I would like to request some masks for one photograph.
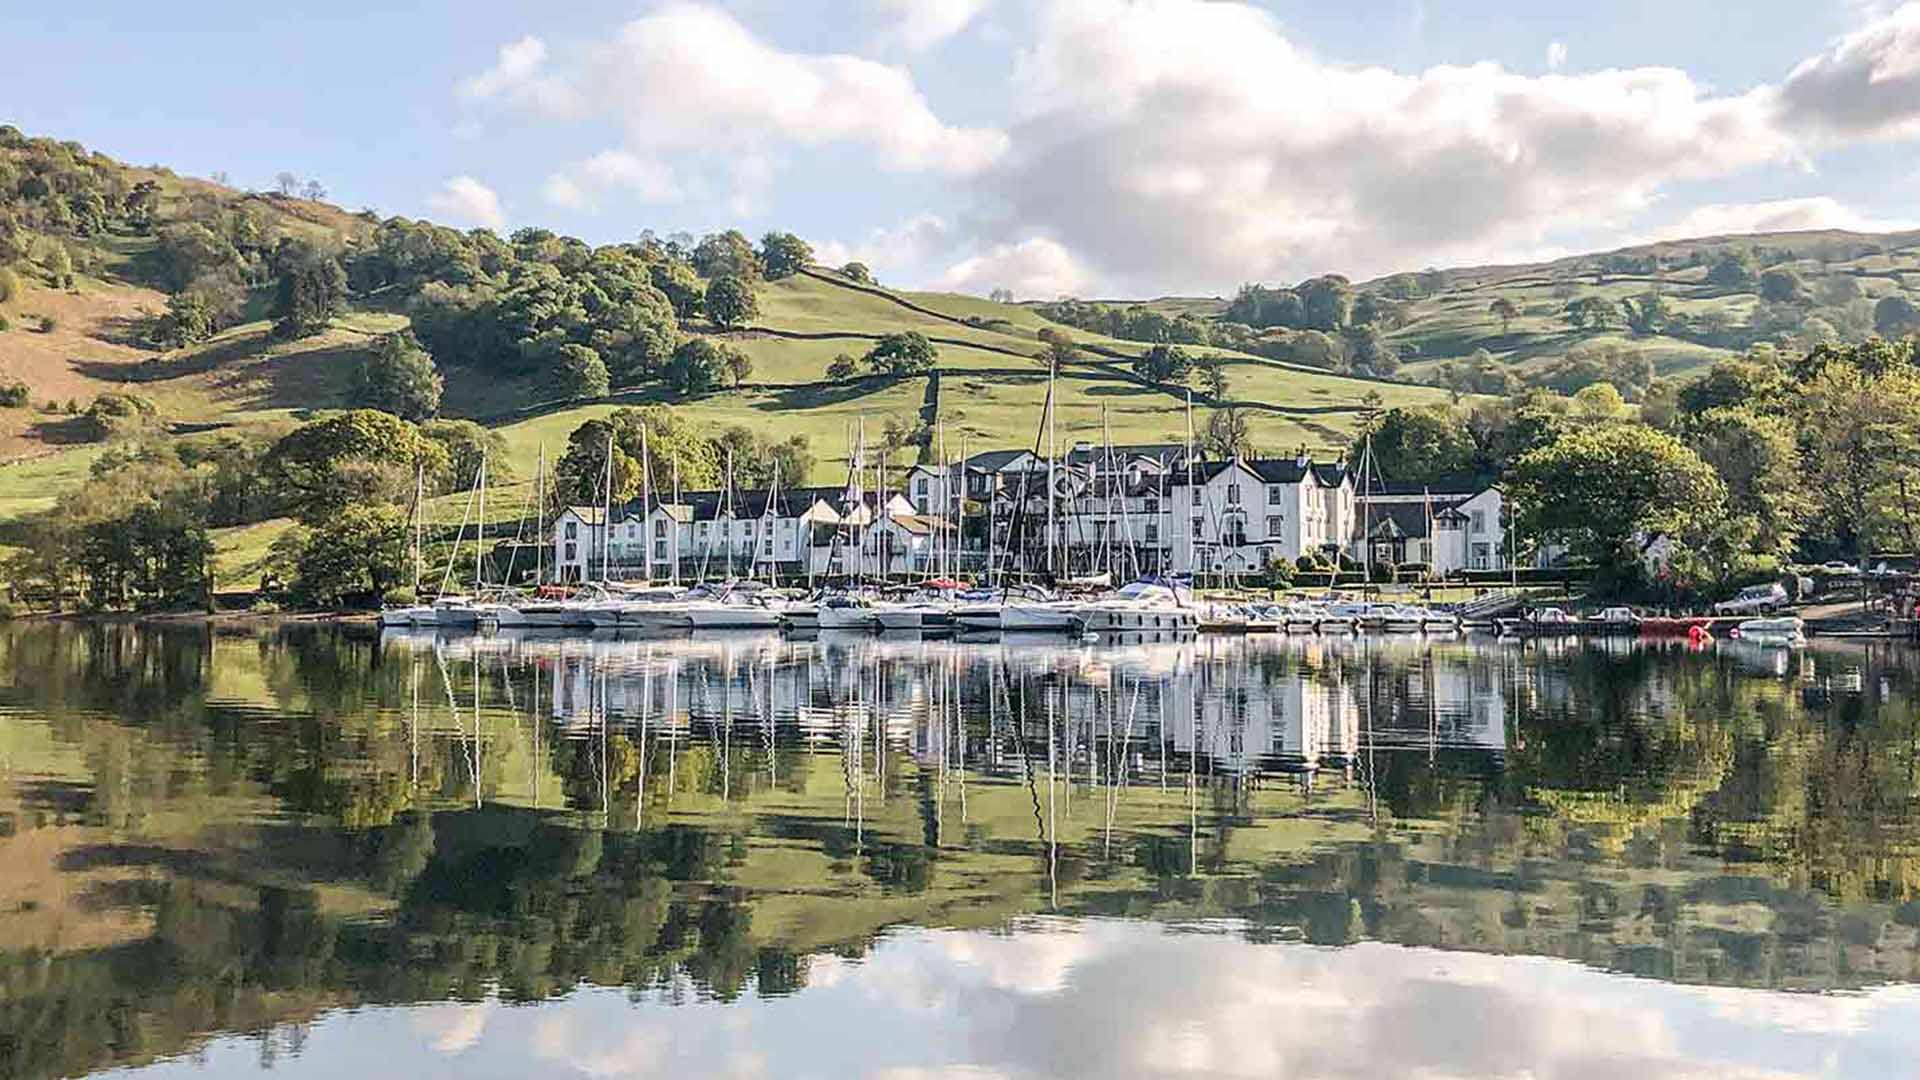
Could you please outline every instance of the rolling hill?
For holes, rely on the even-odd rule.
[[[72,144],[29,138],[0,126],[0,266],[12,262],[0,304],[0,381],[24,383],[28,403],[0,410],[0,525],[46,507],[83,478],[103,450],[76,416],[100,393],[130,391],[153,403],[159,421],[150,437],[193,440],[212,432],[283,431],[314,411],[347,406],[352,375],[380,337],[410,325],[407,299],[388,286],[351,285],[344,310],[315,335],[288,340],[275,336],[269,313],[272,285],[256,254],[235,321],[204,341],[171,349],[154,344],[153,329],[170,302],[166,255],[156,237],[168,225],[216,221],[264,252],[276,238],[291,237],[345,251],[363,250],[383,224],[376,217],[289,195],[255,193],[120,163]],[[816,460],[814,483],[844,476],[850,430],[936,414],[950,451],[1029,443],[1039,424],[1046,392],[1046,336],[1067,331],[1081,350],[1059,379],[1058,437],[1064,445],[1080,440],[1165,441],[1183,437],[1186,392],[1145,383],[1129,367],[1150,346],[1052,323],[1033,307],[953,294],[901,291],[814,267],[757,286],[758,313],[747,327],[725,331],[701,320],[681,320],[680,333],[723,341],[750,357],[753,371],[739,386],[678,398],[656,383],[624,387],[596,400],[559,400],[551,384],[438,358],[447,385],[441,414],[478,419],[504,436],[518,477],[530,477],[542,448],[557,454],[574,426],[622,405],[666,403],[703,426],[740,424],[773,436],[806,435]],[[1650,353],[1661,372],[1689,372],[1732,350],[1666,334],[1629,339],[1622,328],[1572,331],[1560,316],[1569,293],[1616,299],[1659,287],[1675,309],[1720,311],[1741,320],[1759,302],[1706,281],[1712,256],[1734,242],[1718,238],[1544,264],[1400,275],[1356,287],[1400,298],[1390,338],[1408,361],[1398,380],[1358,377],[1279,358],[1258,347],[1200,349],[1223,359],[1231,384],[1221,402],[1197,395],[1196,425],[1215,407],[1237,406],[1257,447],[1335,452],[1348,444],[1367,407],[1446,402],[1448,391],[1428,385],[1440,363],[1484,348],[1522,372],[1583,346],[1617,340]],[[1796,268],[1815,290],[1835,276],[1855,279],[1859,301],[1920,289],[1920,237],[1790,234],[1738,240]],[[882,336],[910,331],[926,335],[939,349],[932,375],[830,381],[825,370],[837,355],[861,356]],[[281,524],[269,522],[223,532],[221,577],[229,583],[248,580]],[[87,223],[86,190],[128,200],[145,190],[150,220],[134,228],[117,212]],[[1228,301],[1200,298],[1151,301],[1148,306],[1217,321]],[[38,175],[76,192],[26,194]],[[1501,297],[1515,306],[1505,326],[1489,310]],[[506,491],[497,506],[517,507],[516,493]]]

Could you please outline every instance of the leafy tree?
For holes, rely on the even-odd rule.
[[[730,368],[731,357],[738,354],[737,350],[718,344],[708,338],[692,338],[678,347],[669,361],[663,377],[667,385],[674,393],[685,396],[706,393],[719,387]]]
[[[597,352],[591,348],[576,344],[565,344],[556,349],[556,388],[568,399],[588,399],[604,397],[610,392],[610,377],[606,365]]]
[[[662,258],[648,263],[648,270],[652,284],[669,302],[676,317],[682,320],[692,319],[700,314],[704,300],[704,288],[693,267],[683,260],[675,258]]]
[[[827,380],[834,382],[846,382],[856,377],[859,372],[858,362],[849,354],[839,353],[829,364],[825,370],[824,375]]]
[[[484,458],[487,464],[490,481],[506,481],[512,479],[513,472],[508,455],[508,445],[503,435],[472,420],[439,419],[425,422],[419,428],[421,435],[439,447],[445,457],[446,465],[432,478],[432,490],[441,493],[462,490],[473,481]]]
[[[1745,409],[1757,412],[1772,411],[1784,402],[1787,386],[1779,371],[1770,365],[1743,358],[1716,361],[1705,375],[1685,385],[1678,393],[1677,405],[1684,414],[1697,415],[1724,409]]]
[[[734,348],[724,348],[724,365],[727,376],[735,389],[740,388],[751,375],[754,369],[753,361],[744,352]]]
[[[766,278],[770,280],[778,280],[795,274],[813,264],[814,253],[810,245],[794,234],[781,232],[768,232],[763,239],[760,256]]]
[[[800,434],[781,440],[740,425],[731,425],[721,430],[714,440],[714,453],[723,464],[731,457],[736,485],[742,488],[765,488],[777,479],[781,488],[788,489],[804,484],[815,463],[808,439]]]
[[[1500,321],[1503,335],[1509,333],[1512,321],[1520,315],[1519,309],[1510,299],[1503,297],[1493,300],[1489,307],[1489,312]]]
[[[1577,553],[1613,569],[1639,568],[1638,539],[1666,534],[1683,545],[1699,543],[1709,535],[1724,511],[1726,489],[1716,473],[1692,450],[1672,436],[1637,424],[1611,424],[1578,429],[1526,454],[1515,465],[1509,481],[1528,532],[1561,538]]]
[[[1725,291],[1745,291],[1753,288],[1755,281],[1755,266],[1752,254],[1744,249],[1736,249],[1725,254],[1712,266],[1706,277],[1707,282]]]
[[[1347,334],[1349,364],[1355,372],[1389,378],[1398,371],[1400,364],[1398,350],[1374,327],[1358,327]]]
[[[137,394],[109,391],[97,395],[81,416],[80,428],[91,441],[98,441],[141,434],[153,426],[158,420],[157,409],[151,401]]]
[[[1590,421],[1611,421],[1623,417],[1626,412],[1626,403],[1618,389],[1608,382],[1601,381],[1583,387],[1573,395],[1575,407],[1581,418]]]
[[[1759,279],[1759,291],[1761,298],[1769,303],[1803,305],[1811,302],[1812,297],[1803,279],[1794,270],[1783,268],[1772,268],[1763,272]]]
[[[280,439],[268,453],[263,464],[283,493],[292,512],[306,521],[320,520],[347,504],[398,500],[411,495],[416,468],[432,476],[447,467],[446,452],[422,436],[413,425],[389,413],[360,408],[306,423]]]
[[[764,269],[759,256],[745,236],[735,229],[704,236],[693,250],[691,257],[692,266],[701,276],[710,280],[723,276],[737,277],[749,283],[759,281]]]
[[[1920,484],[1914,476],[1915,438],[1920,432],[1920,376],[1909,365],[1874,374],[1850,363],[1829,363],[1797,390],[1795,408],[1811,489],[1817,494],[1822,512],[1820,520],[1843,550],[1861,555],[1876,541],[1898,536],[1905,543],[1917,538],[1909,495],[1920,495]]]
[[[295,573],[291,592],[296,602],[311,608],[334,608],[359,595],[374,601],[406,580],[409,566],[409,537],[405,513],[393,506],[353,504],[343,507],[313,528],[295,559]]]
[[[757,299],[749,279],[733,274],[723,274],[711,280],[705,293],[704,306],[709,317],[720,327],[737,328],[749,324],[758,314]]]
[[[874,284],[874,279],[871,270],[865,263],[854,261],[846,264],[840,268],[839,273],[844,277],[851,281],[862,284]]]
[[[919,373],[932,370],[938,353],[928,338],[916,331],[884,335],[866,355],[865,361],[871,371],[879,374],[902,375]]]
[[[215,319],[203,296],[188,292],[179,292],[169,297],[167,312],[159,318],[152,332],[153,341],[161,346],[175,347],[198,343],[212,336],[215,331]]]
[[[320,333],[340,311],[345,301],[347,283],[344,271],[336,257],[303,241],[285,241],[276,253],[275,262],[278,277],[275,302],[272,312],[276,320],[275,333],[283,337],[302,337]]]
[[[50,283],[56,287],[71,288],[73,284],[73,262],[66,246],[57,240],[48,244],[42,263],[47,273]]]
[[[1360,461],[1371,435],[1372,457],[1382,475],[1398,481],[1422,484],[1473,470],[1475,447],[1469,431],[1452,410],[1442,406],[1424,408],[1391,408],[1376,415],[1348,453],[1349,460]]]
[[[1193,369],[1197,376],[1200,387],[1209,395],[1217,400],[1224,398],[1229,390],[1230,377],[1226,367],[1226,359],[1219,353],[1205,353],[1194,360]]]
[[[670,407],[650,406],[643,409],[621,408],[604,419],[587,420],[569,434],[568,447],[557,466],[560,498],[587,505],[598,505],[602,499],[609,441],[613,445],[614,501],[636,498],[643,489],[641,469],[643,459],[652,466],[651,491],[658,497],[670,497],[677,477],[684,491],[713,486],[720,478],[720,465],[714,442],[697,424]],[[645,430],[644,455],[642,434]]]
[[[1598,329],[1606,327],[1612,322],[1615,312],[1614,306],[1604,298],[1597,296],[1583,296],[1570,301],[1565,307],[1565,319],[1575,330]]]
[[[349,396],[354,405],[386,411],[409,421],[419,421],[434,416],[439,410],[444,383],[430,356],[410,332],[383,335],[356,372]]]
[[[1920,332],[1920,308],[1904,296],[1892,295],[1880,299],[1874,306],[1874,330],[1883,337],[1892,338]]]
[[[1634,334],[1643,336],[1657,334],[1670,322],[1671,314],[1664,297],[1656,291],[1650,290],[1635,297],[1621,301],[1621,308],[1629,328]]]
[[[1762,555],[1789,555],[1813,507],[1795,433],[1790,423],[1782,417],[1758,415],[1741,409],[1714,409],[1695,418],[1690,438],[1699,455],[1715,470],[1727,488],[1729,513],[1747,521],[1751,550]]]
[[[1345,277],[1336,274],[1318,277],[1302,283],[1297,290],[1304,312],[1304,326],[1325,331],[1338,331],[1351,325],[1355,296],[1351,285]]]
[[[1161,386],[1183,384],[1191,373],[1193,362],[1191,356],[1181,347],[1162,344],[1155,346],[1133,360],[1130,366],[1134,374],[1151,383]]]

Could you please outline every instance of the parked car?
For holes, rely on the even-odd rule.
[[[1777,583],[1745,587],[1733,598],[1714,605],[1714,613],[1730,615],[1771,613],[1787,603],[1788,597],[1785,589]]]
[[[1860,572],[1858,566],[1837,560],[1822,563],[1819,569],[1825,573],[1837,576],[1857,576]]]
[[[1563,609],[1556,607],[1541,607],[1533,610],[1528,617],[1529,621],[1538,624],[1550,624],[1554,625],[1575,624],[1578,620]]]
[[[1607,607],[1592,618],[1595,622],[1608,625],[1621,626],[1637,626],[1642,620],[1642,616],[1631,608],[1622,606]]]

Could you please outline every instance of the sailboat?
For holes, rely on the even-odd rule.
[[[417,598],[423,575],[421,537],[424,508],[424,481],[423,466],[416,466],[416,482],[409,523],[412,533],[411,557],[414,569],[413,586]],[[380,616],[380,625],[384,627],[424,627],[437,625],[437,611],[432,604],[415,604],[396,607],[383,607]]]

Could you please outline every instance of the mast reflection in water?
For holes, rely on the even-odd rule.
[[[1888,1075],[1915,1060],[1920,889],[1914,654],[1894,649],[1786,652],[1730,643],[1693,651],[1617,642],[1229,639],[1119,643],[580,639],[412,637],[293,627],[233,633],[72,624],[0,630],[0,866],[0,1075],[39,1077],[139,1064],[159,1075],[531,1075],[1354,1075],[1602,1072]]]

